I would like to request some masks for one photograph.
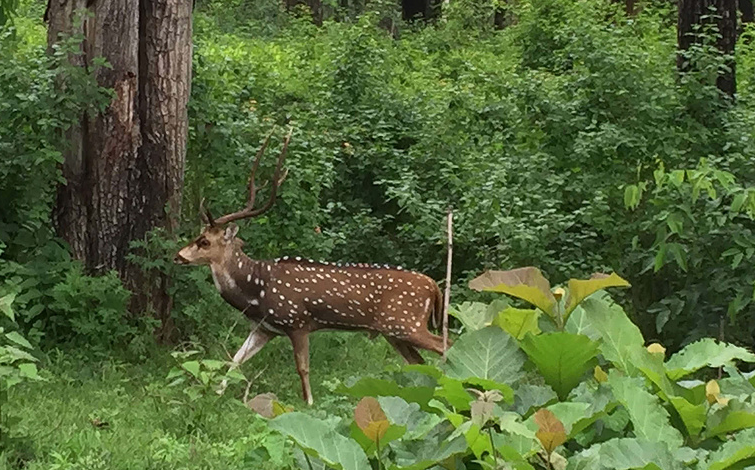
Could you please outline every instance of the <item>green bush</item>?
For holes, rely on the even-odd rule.
[[[299,448],[299,467],[351,469],[383,468],[400,469],[448,468],[587,469],[743,469],[755,451],[755,380],[734,367],[735,361],[755,363],[755,354],[739,347],[708,338],[692,343],[666,359],[665,348],[656,343],[645,347],[645,339],[621,308],[601,288],[627,285],[619,276],[594,276],[589,280],[570,280],[565,288],[552,289],[538,269],[524,268],[506,272],[490,272],[471,283],[470,287],[507,293],[530,302],[535,309],[504,308],[485,321],[464,323],[477,326],[463,334],[448,351],[448,362],[441,366],[406,366],[390,380],[362,377],[341,387],[341,392],[360,399],[352,419],[320,419],[302,412],[290,412],[271,394],[259,395],[249,405],[269,420],[269,426],[292,439]],[[723,370],[723,378],[708,380],[716,367]]]

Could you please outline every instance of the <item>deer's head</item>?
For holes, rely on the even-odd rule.
[[[176,254],[174,262],[178,264],[208,265],[217,264],[222,264],[228,254],[241,247],[243,242],[237,238],[238,226],[232,222],[241,219],[257,217],[270,209],[274,205],[278,189],[287,176],[287,170],[282,170],[291,136],[291,129],[285,140],[274,171],[269,198],[261,207],[255,209],[254,205],[258,188],[255,183],[255,175],[267,146],[272,132],[268,135],[257,154],[253,164],[248,185],[249,196],[246,206],[241,210],[215,219],[202,202],[200,212],[205,224],[204,228],[200,235]]]

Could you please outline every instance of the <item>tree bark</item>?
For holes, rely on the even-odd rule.
[[[742,23],[750,23],[755,21],[755,17],[753,9],[753,4],[752,0],[739,0],[739,8],[742,14]]]
[[[678,47],[680,51],[687,51],[698,39],[694,36],[695,26],[715,23],[718,28],[719,37],[717,41],[717,47],[721,53],[728,56],[726,64],[728,70],[722,72],[717,79],[717,87],[724,93],[733,97],[736,91],[734,50],[737,39],[737,0],[679,0],[678,23]],[[677,66],[680,73],[690,70],[690,65],[682,53],[677,58]],[[710,18],[712,13],[715,18]]]
[[[69,243],[74,256],[83,261],[91,274],[115,269],[133,293],[132,312],[150,311],[163,322],[162,334],[168,334],[171,302],[167,290],[168,279],[157,273],[146,273],[127,261],[131,241],[141,239],[154,227],[174,228],[180,205],[187,136],[187,105],[190,88],[191,62],[191,0],[50,0],[48,7],[48,45],[53,46],[62,34],[84,34],[83,54],[70,58],[75,65],[90,68],[95,58],[103,57],[111,66],[96,68],[96,78],[99,85],[113,90],[113,100],[103,113],[93,116],[82,116],[80,126],[68,132],[70,146],[64,157],[62,171],[67,183],[58,188],[54,220],[59,235]]]

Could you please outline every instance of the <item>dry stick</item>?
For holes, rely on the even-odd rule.
[[[452,224],[453,226],[453,211],[450,206],[447,210],[447,266],[445,284],[443,319],[443,361],[446,362],[446,354],[448,342],[448,313],[450,302],[451,276],[452,259],[453,237]]]

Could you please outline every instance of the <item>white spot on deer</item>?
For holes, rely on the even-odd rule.
[[[247,282],[251,281],[251,274],[250,274],[248,275],[247,276]]]
[[[277,289],[274,287],[271,289],[273,293],[277,293]]]
[[[421,322],[417,321],[419,322],[416,322],[416,326],[419,327],[421,326]]]
[[[267,313],[272,315],[274,313],[274,309],[271,308],[267,311],[269,312]]]
[[[291,287],[290,283],[286,282],[285,285],[288,289],[289,288]]]
[[[262,290],[260,292],[260,298],[264,298],[265,296],[265,292],[266,291]]]
[[[430,299],[429,298],[425,300],[425,304],[424,307],[425,311],[427,311],[429,307],[430,303]]]
[[[282,280],[278,279],[277,282],[278,284],[282,284]]]
[[[254,298],[249,301],[250,305],[254,305],[255,306],[259,305],[259,300],[255,298]]]
[[[242,269],[243,263],[241,260],[238,264],[238,268],[240,269],[241,267]]]

